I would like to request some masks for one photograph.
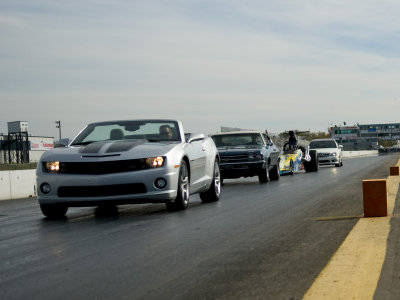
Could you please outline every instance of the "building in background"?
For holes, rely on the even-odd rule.
[[[340,144],[344,146],[344,150],[362,150],[379,149],[379,144],[383,141],[389,141],[398,144],[400,140],[400,123],[384,123],[380,124],[365,124],[361,125],[359,124],[352,126],[331,126],[328,130],[332,138],[333,138]]]
[[[377,142],[382,140],[389,141],[400,141],[400,123],[391,123],[389,124],[373,124],[359,125],[360,131],[360,138],[364,139],[368,141]]]
[[[0,134],[0,164],[21,163],[38,162],[42,154],[46,151],[54,148],[54,137],[28,136],[28,122],[24,121],[16,121],[14,122],[8,122],[8,134],[6,135]]]
[[[360,130],[358,126],[333,126],[335,127],[330,127],[328,131],[333,139],[335,139],[338,143],[342,144],[347,143],[352,143],[356,142],[359,138],[359,136]]]

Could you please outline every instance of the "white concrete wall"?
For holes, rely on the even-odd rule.
[[[343,157],[356,157],[363,156],[374,155],[378,155],[378,150],[368,150],[364,151],[343,151]]]
[[[0,200],[12,199],[11,198],[11,192],[10,175],[10,171],[0,171]]]
[[[28,170],[2,171],[0,171],[0,200],[5,200],[32,197],[36,196],[36,169],[30,169]]]

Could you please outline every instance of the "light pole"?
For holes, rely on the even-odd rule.
[[[61,140],[61,121],[59,120],[54,122],[56,123],[56,128],[59,128],[59,140]]]

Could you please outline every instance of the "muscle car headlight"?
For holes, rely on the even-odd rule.
[[[248,159],[251,160],[263,160],[263,155],[259,153],[249,153],[248,155]]]
[[[162,157],[158,156],[160,157],[155,157],[147,158],[146,161],[146,165],[151,168],[163,167],[162,166],[164,165],[165,161],[164,157]]]
[[[258,154],[254,157],[258,160],[263,160],[263,158],[264,158],[262,154]]]
[[[55,161],[53,162],[45,162],[44,161],[43,166],[45,170],[45,171],[49,172],[56,173],[60,170],[60,163],[59,161]]]

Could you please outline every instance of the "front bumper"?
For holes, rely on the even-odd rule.
[[[224,178],[230,178],[249,177],[258,175],[262,170],[266,168],[266,163],[263,161],[259,161],[255,162],[251,162],[231,163],[221,163],[220,168],[221,176]]]
[[[38,200],[40,204],[52,204],[57,203],[69,206],[95,206],[107,203],[117,204],[140,203],[163,203],[168,202],[176,198],[178,182],[179,168],[169,168],[150,169],[128,172],[98,175],[64,174],[58,174],[46,173],[40,170],[37,171],[37,188]],[[166,186],[161,189],[157,188],[154,183],[157,178],[164,178],[166,181]],[[44,183],[50,185],[50,192],[45,194],[41,188]]]
[[[329,154],[321,153],[318,154],[319,158],[319,164],[322,165],[333,165],[338,164],[340,160],[339,161],[339,156],[333,156]]]

